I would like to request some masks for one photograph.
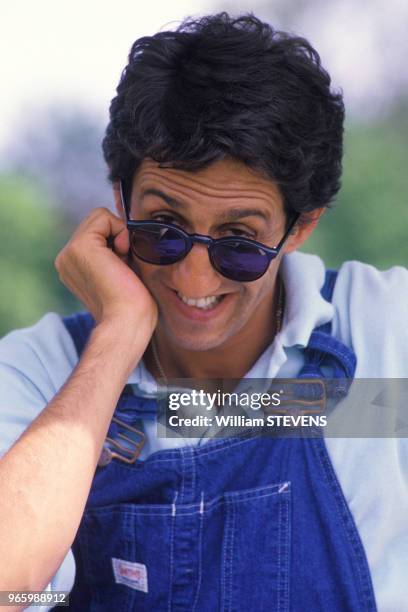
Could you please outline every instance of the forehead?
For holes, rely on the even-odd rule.
[[[145,192],[152,189],[158,189],[185,205],[200,203],[204,203],[208,206],[220,206],[224,207],[229,204],[259,207],[261,204],[268,211],[284,208],[279,188],[273,181],[264,177],[241,162],[229,158],[215,162],[207,167],[198,171],[189,171],[170,168],[161,168],[157,162],[148,159],[144,159],[134,178],[133,189],[133,196],[140,197]]]

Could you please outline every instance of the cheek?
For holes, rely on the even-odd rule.
[[[249,290],[254,300],[258,302],[262,300],[265,296],[271,296],[275,282],[276,276],[276,270],[270,267],[266,273],[259,279],[250,284],[251,286]]]
[[[245,311],[246,317],[251,317],[260,308],[267,308],[272,307],[273,297],[276,275],[276,271],[272,269],[267,271],[265,275],[252,283],[247,283],[245,287],[245,301],[241,302],[242,306],[244,310],[240,310],[243,316]]]
[[[146,263],[140,260],[132,261],[132,266],[134,270],[143,283],[149,290],[158,302],[160,304],[163,293],[169,285],[167,274],[169,269],[172,266],[158,266]]]
[[[129,260],[129,265],[134,272],[142,281],[148,287],[149,282],[154,266],[153,266],[142,261],[133,256]]]

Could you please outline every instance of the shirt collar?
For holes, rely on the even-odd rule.
[[[281,264],[282,278],[285,287],[286,299],[286,305],[281,333],[279,335],[281,344],[287,347],[294,346],[305,347],[314,328],[332,320],[334,313],[333,305],[329,303],[322,297],[320,292],[325,280],[325,266],[318,256],[297,252],[284,256]]]

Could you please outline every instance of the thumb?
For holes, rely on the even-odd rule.
[[[116,236],[114,240],[114,248],[115,252],[119,255],[127,255],[130,247],[129,240],[129,234],[127,228],[125,227]]]

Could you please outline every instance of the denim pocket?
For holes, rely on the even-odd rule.
[[[224,494],[224,527],[221,572],[221,612],[234,612],[251,610],[273,612],[289,611],[290,529],[290,483],[286,482],[243,491]]]
[[[226,493],[201,503],[150,505],[124,504],[86,509],[78,535],[84,572],[89,592],[89,598],[86,609],[92,612],[107,612],[113,610],[147,612],[165,612],[174,609],[202,612],[210,610],[226,612],[250,611],[283,612],[289,610],[290,516],[290,482]]]
[[[123,612],[137,610],[141,612],[156,610],[167,610],[170,581],[170,559],[172,526],[171,505],[144,505],[122,504],[90,509],[85,512],[78,535],[85,574],[90,593],[89,611],[97,612],[116,610]]]

